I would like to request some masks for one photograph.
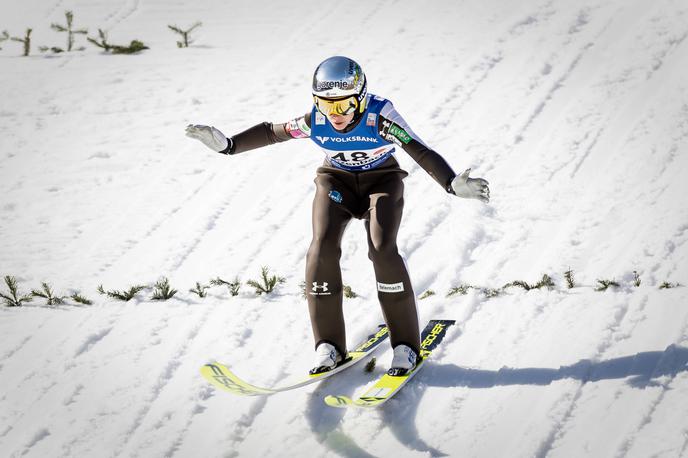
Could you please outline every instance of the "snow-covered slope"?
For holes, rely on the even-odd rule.
[[[74,10],[76,27],[107,30],[111,41],[122,45],[137,37],[152,49],[135,56],[107,56],[92,46],[70,54],[21,56],[21,44],[4,40],[0,59],[0,275],[16,275],[25,293],[46,281],[63,295],[78,290],[96,303],[89,307],[28,305],[0,310],[0,451],[3,456],[471,456],[483,457],[688,456],[688,294],[685,288],[659,289],[661,282],[688,284],[688,73],[688,5],[678,0],[418,2],[246,2],[133,0],[25,1],[0,4],[0,27],[17,37],[32,26],[34,45],[64,46],[65,36],[49,29],[52,22],[64,22],[64,10]],[[488,206],[447,195],[402,152],[396,156],[407,170],[405,218],[399,237],[418,295],[430,289],[438,293],[418,302],[421,319],[448,318],[458,322],[425,370],[383,409],[362,412],[331,409],[321,401],[326,394],[355,394],[374,378],[358,369],[315,387],[262,399],[242,398],[214,391],[199,377],[198,368],[209,360],[225,361],[249,380],[265,386],[306,371],[311,358],[310,324],[300,290],[309,235],[314,171],[323,157],[308,140],[288,142],[228,159],[183,136],[187,123],[213,124],[229,135],[263,121],[282,122],[309,110],[311,72],[321,60],[336,53],[351,56],[364,66],[372,92],[389,98],[417,132],[459,171],[469,167],[491,183],[492,201]],[[349,340],[352,345],[381,321],[362,223],[355,221],[345,235],[342,260],[344,279],[360,297],[346,300]],[[287,278],[274,295],[258,298],[245,285],[236,298],[217,286],[203,299],[187,291],[198,281],[257,278],[262,265]],[[167,302],[150,301],[150,289],[126,304],[96,294],[97,285],[119,290],[167,276],[180,293]],[[555,289],[526,291],[515,287],[492,299],[475,289],[464,296],[444,297],[449,289],[462,283],[493,289],[515,280],[537,281],[546,273],[555,278]],[[200,20],[193,47],[178,50],[168,23],[186,27]],[[597,279],[615,279],[621,287],[597,293]],[[374,374],[381,375],[391,356],[385,346]],[[573,270],[577,287],[568,290],[563,273]]]

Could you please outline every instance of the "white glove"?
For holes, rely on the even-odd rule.
[[[228,145],[228,139],[221,131],[212,126],[200,125],[193,125],[189,124],[186,128],[186,136],[199,140],[209,148],[216,152],[224,151]]]
[[[469,178],[469,176],[471,169],[469,168],[454,178],[451,183],[451,187],[457,197],[478,199],[485,203],[489,202],[490,193],[487,180],[480,178]]]

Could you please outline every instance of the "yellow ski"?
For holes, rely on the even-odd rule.
[[[352,407],[369,408],[378,407],[394,396],[414,375],[418,373],[433,351],[445,336],[447,328],[456,322],[452,320],[431,320],[421,334],[421,359],[416,366],[414,370],[402,376],[393,376],[385,373],[376,383],[357,398],[353,399],[342,395],[328,395],[324,400],[327,405],[340,408]]]
[[[381,324],[377,332],[368,336],[366,340],[357,346],[354,350],[350,351],[348,357],[336,367],[329,371],[307,376],[301,380],[286,385],[267,388],[253,385],[236,376],[227,366],[216,362],[204,365],[200,370],[202,376],[216,388],[235,394],[245,396],[260,396],[271,395],[279,392],[291,390],[320,381],[344,370],[359,362],[366,356],[372,353],[388,336],[388,328]]]

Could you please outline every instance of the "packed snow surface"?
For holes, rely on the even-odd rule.
[[[0,311],[0,455],[13,457],[256,456],[687,457],[688,449],[688,293],[685,287],[659,289],[663,282],[688,284],[688,5],[684,0],[591,0],[322,2],[110,0],[28,0],[0,3],[0,28],[19,38],[32,27],[32,55],[23,58],[21,42],[0,42],[0,274],[16,276],[23,294],[47,282],[62,296],[79,291],[94,304],[46,306],[44,299]],[[187,123],[213,124],[229,136],[263,121],[283,122],[309,111],[311,73],[322,59],[339,53],[357,59],[368,75],[370,92],[389,98],[422,139],[446,158],[458,173],[467,168],[490,181],[492,201],[487,205],[450,196],[401,150],[396,156],[409,173],[399,249],[406,256],[417,295],[436,292],[418,302],[421,323],[436,317],[458,321],[422,372],[383,408],[368,411],[332,409],[322,402],[327,394],[356,395],[384,371],[392,356],[387,342],[381,348],[373,375],[357,367],[318,385],[264,398],[247,398],[216,391],[199,376],[199,367],[212,360],[224,361],[249,382],[269,386],[304,374],[311,362],[313,345],[306,304],[300,289],[311,232],[310,211],[315,171],[323,155],[309,140],[296,140],[231,157],[216,154],[183,134]],[[353,221],[343,239],[342,275],[359,297],[344,300],[351,346],[382,321],[362,222]],[[108,55],[76,34],[76,52],[40,54],[38,46],[65,46],[66,34],[51,30],[50,23],[65,23],[64,11],[74,11],[74,28],[103,29],[115,45],[141,39],[150,49],[136,55]],[[270,296],[256,296],[245,283],[233,298],[226,287],[212,287],[204,299],[188,291],[198,282],[258,278],[262,265],[286,279]],[[125,303],[96,292],[152,284],[164,276],[180,291],[170,301],[152,301],[150,288]],[[498,289],[515,279],[533,283],[550,274],[556,286],[528,291],[512,286],[493,298],[484,288]],[[188,27],[201,20],[190,48],[178,48],[170,24]],[[468,294],[445,297],[451,287],[473,285]],[[597,292],[598,280],[615,280],[620,286]],[[563,273],[572,270],[576,287],[569,289]]]

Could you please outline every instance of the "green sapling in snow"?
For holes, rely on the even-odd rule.
[[[41,290],[32,290],[31,294],[35,297],[40,297],[46,299],[46,305],[50,306],[64,304],[64,300],[68,296],[55,296],[50,285],[43,281]]]
[[[422,300],[427,298],[436,294],[434,290],[430,289],[427,290],[419,296],[419,300]]]
[[[352,286],[346,285],[343,286],[343,291],[344,297],[349,298],[354,298],[358,297],[358,294],[353,291],[351,287]]]
[[[659,289],[668,289],[677,287],[682,286],[678,283],[671,283],[667,281],[665,281],[660,284]]]
[[[51,28],[56,31],[61,32],[67,32],[67,52],[71,52],[73,50],[74,42],[74,36],[79,34],[86,35],[89,31],[86,29],[73,29],[73,19],[74,17],[71,11],[65,11],[66,22],[66,26],[61,24],[53,23],[51,24]],[[52,50],[58,50],[56,52],[63,52],[62,48],[53,47]],[[77,50],[82,50],[86,48],[81,47]]]
[[[93,303],[92,301],[83,296],[78,292],[78,291],[74,293],[69,297],[77,303],[85,305],[92,305]]]
[[[633,283],[635,287],[639,287],[641,285],[641,281],[639,273],[635,270],[633,271],[634,279]]]
[[[476,288],[475,287],[471,285],[465,284],[461,284],[458,286],[454,287],[450,288],[450,289],[446,295],[446,297],[451,297],[458,294],[459,295],[464,295],[468,294],[468,290],[473,288],[474,289]]]
[[[246,284],[254,288],[256,294],[259,295],[266,294],[270,294],[278,284],[284,283],[286,281],[285,278],[274,275],[269,275],[269,268],[265,266],[261,268],[261,277],[259,281],[253,280],[248,280]]]
[[[22,306],[26,302],[30,302],[34,299],[31,295],[27,294],[23,294],[19,293],[18,288],[17,281],[15,277],[11,276],[5,276],[4,280],[9,290],[9,294],[3,293],[5,292],[0,292],[0,298],[2,298],[6,306],[11,307],[15,307]]]
[[[99,34],[99,38],[95,38],[87,37],[87,41],[102,49],[106,52],[110,52],[113,54],[133,54],[149,48],[140,41],[138,40],[132,40],[128,46],[115,45],[108,42],[107,33],[101,29],[98,29]]]
[[[188,47],[193,42],[189,38],[189,34],[195,29],[201,26],[202,24],[201,22],[197,22],[188,29],[184,30],[179,27],[175,25],[168,25],[169,29],[181,35],[182,37],[182,41],[177,41],[178,48],[184,48]]]
[[[169,281],[166,277],[163,277],[157,281],[154,286],[154,291],[153,295],[151,299],[156,300],[162,301],[167,300],[173,297],[178,291],[175,289],[171,288]]]
[[[613,280],[603,279],[597,279],[598,286],[595,289],[595,291],[605,291],[610,287],[617,287],[621,286],[617,282],[612,279]]]
[[[238,296],[241,285],[241,281],[237,276],[233,281],[229,282],[224,280],[218,277],[210,281],[211,285],[218,286],[226,285],[228,288],[231,296]]]
[[[572,270],[569,268],[564,274],[568,289],[569,288],[570,289],[574,288],[575,284],[574,274]]]
[[[189,292],[196,294],[200,297],[198,298],[203,298],[207,296],[206,290],[210,288],[211,287],[207,285],[203,285],[199,282],[196,282],[196,283],[195,287],[189,290]]]
[[[7,31],[5,29],[0,35],[0,42],[2,42],[8,40],[10,37]],[[0,47],[0,50],[2,50],[2,47]]]
[[[508,283],[503,286],[503,289],[506,289],[510,287],[520,287],[527,291],[534,289],[539,289],[545,287],[551,290],[554,286],[554,283],[551,277],[547,274],[543,274],[541,280],[536,283],[531,285],[524,281],[518,280]]]
[[[131,286],[129,290],[124,291],[114,290],[108,291],[104,290],[103,286],[100,284],[97,290],[99,294],[106,295],[111,298],[122,301],[128,301],[132,299],[141,291],[147,287],[140,285]]]
[[[107,41],[107,33],[101,29],[98,29],[99,37],[98,39],[89,37],[87,37],[87,41],[102,49],[107,52],[111,51],[112,46]]]
[[[9,38],[13,41],[22,43],[24,46],[24,51],[23,56],[29,56],[31,47],[31,39],[30,37],[33,29],[29,28],[26,31],[24,38],[14,37]]]

